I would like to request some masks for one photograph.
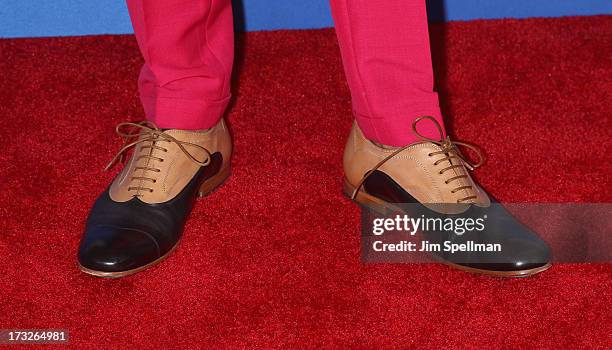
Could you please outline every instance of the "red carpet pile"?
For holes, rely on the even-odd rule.
[[[113,134],[116,122],[141,119],[142,112],[137,98],[136,79],[141,62],[133,36],[104,36],[0,40],[1,191],[0,196],[0,328],[53,328],[70,330],[70,346],[81,349],[120,348],[249,348],[291,347],[332,348],[478,348],[612,348],[612,264],[559,264],[532,279],[503,280],[462,273],[437,264],[405,265],[363,265],[359,259],[359,209],[341,194],[341,154],[351,122],[350,99],[333,30],[258,32],[239,37],[234,102],[228,117],[235,140],[232,178],[213,195],[198,202],[178,250],[162,264],[143,273],[119,280],[98,279],[79,273],[74,256],[89,207],[115,174],[101,170],[121,145]],[[488,164],[474,174],[482,185],[504,202],[611,202],[612,16],[572,18],[460,22],[432,26],[434,64],[446,116],[456,138],[480,144],[488,155]]]

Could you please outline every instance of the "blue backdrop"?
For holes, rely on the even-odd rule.
[[[2,0],[0,7],[0,37],[63,36],[68,35],[132,33],[131,27],[124,0]],[[433,20],[465,20],[485,18],[499,18],[550,17],[575,15],[612,14],[612,0],[428,0],[430,16]],[[316,28],[333,26],[327,0],[234,0],[239,29],[251,31],[256,30]]]

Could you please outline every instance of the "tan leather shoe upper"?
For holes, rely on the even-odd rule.
[[[111,185],[109,192],[111,199],[117,202],[125,202],[136,196],[145,203],[161,203],[172,199],[186,186],[200,168],[210,162],[210,156],[218,152],[222,155],[223,164],[221,169],[228,168],[232,149],[231,138],[223,120],[210,129],[202,131],[172,129],[163,131],[151,124],[146,122],[138,124],[124,122],[123,126],[132,126],[140,130],[135,134],[124,133],[120,131],[121,123],[117,132],[127,140],[119,154],[134,145],[133,154],[123,169],[116,177]],[[130,143],[129,137],[137,137],[136,141]]]
[[[462,212],[468,208],[470,204],[477,204],[483,206],[489,205],[490,201],[487,195],[473,180],[467,171],[465,162],[456,148],[450,144],[444,146],[442,142],[436,143],[428,141],[418,142],[400,149],[390,149],[381,147],[366,139],[355,122],[352,128],[345,150],[344,159],[345,180],[354,189],[355,193],[359,191],[365,176],[376,168],[390,177],[414,198],[421,203],[436,211],[453,212]],[[438,204],[454,204],[442,210]]]

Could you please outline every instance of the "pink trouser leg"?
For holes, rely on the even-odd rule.
[[[352,96],[353,111],[359,126],[366,137],[373,141],[392,146],[403,146],[418,140],[412,132],[412,122],[419,116],[431,115],[443,125],[437,94],[433,90],[433,76],[428,32],[425,0],[330,0],[345,71]],[[439,137],[437,131],[431,122],[422,121],[417,129],[425,135]]]
[[[230,81],[233,59],[233,24],[231,0],[127,0],[129,11],[140,50],[145,60],[139,79],[140,95],[147,118],[162,128],[189,129],[205,129],[214,126],[223,115],[230,97]]]

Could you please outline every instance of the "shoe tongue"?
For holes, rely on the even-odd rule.
[[[462,156],[461,155],[456,148],[448,152],[449,156],[456,156],[446,161],[442,162],[441,166],[462,165],[462,167],[457,167],[447,170],[442,175],[446,181],[447,180],[460,175],[466,175],[463,177],[450,181],[449,185],[452,189],[467,186],[472,186],[469,188],[462,189],[451,195],[457,199],[459,199],[471,196],[477,196],[475,185],[472,180],[469,172],[464,165],[461,159],[456,157]],[[445,155],[441,154],[439,159],[445,157]],[[441,151],[443,149],[438,146]]]
[[[158,151],[153,146],[157,145],[157,141],[153,140],[148,140],[150,141],[146,141],[139,143],[134,149],[134,154],[132,155],[141,159],[136,160],[136,166],[146,166],[150,164],[150,160],[147,156],[155,156]],[[149,136],[143,135],[142,134],[141,139]],[[146,171],[140,171],[144,173]]]

